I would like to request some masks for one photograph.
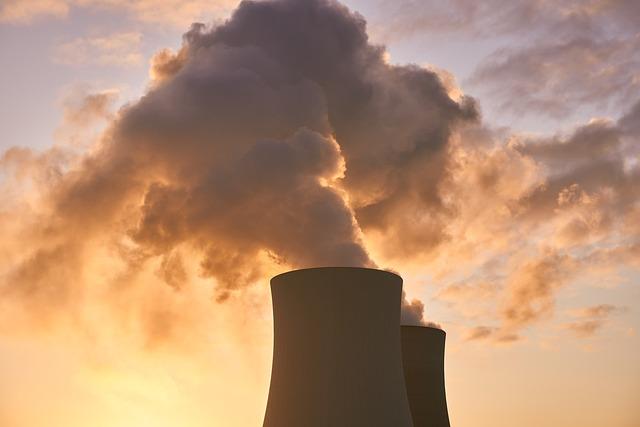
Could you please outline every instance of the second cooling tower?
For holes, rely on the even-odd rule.
[[[445,332],[437,328],[418,326],[401,326],[403,365],[406,387],[412,415],[414,427],[450,427],[446,400],[444,370]]]
[[[332,267],[298,270],[282,274],[271,279],[274,316],[274,350],[271,381],[264,423],[264,427],[413,427],[408,401],[403,373],[399,324],[402,280],[399,276],[385,271],[361,268]]]

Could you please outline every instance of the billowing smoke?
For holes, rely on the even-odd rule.
[[[382,235],[389,245],[403,253],[429,250],[445,237],[442,221],[447,212],[438,186],[448,178],[449,137],[458,124],[477,118],[472,100],[453,101],[437,74],[421,67],[389,65],[384,58],[384,49],[368,42],[364,19],[331,0],[243,2],[225,24],[209,29],[198,23],[185,34],[183,47],[175,54],[164,50],[154,58],[152,87],[142,99],[123,108],[108,127],[98,145],[83,158],[63,165],[58,163],[42,194],[46,208],[29,228],[35,245],[6,273],[11,286],[3,286],[3,293],[23,296],[28,302],[49,300],[49,308],[62,307],[87,285],[79,275],[91,242],[106,242],[127,266],[118,281],[126,282],[159,258],[160,276],[172,289],[179,290],[187,278],[181,252],[187,248],[198,259],[201,275],[215,280],[215,298],[221,302],[264,277],[269,269],[328,265],[376,266],[363,242],[363,232]],[[415,323],[422,322],[422,303],[405,301],[403,319]],[[429,213],[416,222],[419,209]]]

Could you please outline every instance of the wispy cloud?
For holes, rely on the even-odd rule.
[[[150,24],[165,24],[185,28],[193,22],[204,20],[208,21],[213,17],[220,18],[227,15],[230,11],[240,1],[234,0],[4,0],[0,6],[0,22],[19,24],[27,24],[39,19],[50,17],[62,18],[67,16],[71,8],[87,8],[99,11],[112,11],[125,13],[138,22]]]
[[[137,32],[125,32],[95,37],[81,37],[63,43],[56,46],[53,52],[53,58],[56,62],[68,65],[96,65],[129,67],[142,65],[144,57],[141,52],[142,38],[142,34]]]
[[[627,96],[640,90],[640,54],[640,36],[616,39],[600,39],[594,36],[565,40],[541,41],[528,46],[515,46],[499,50],[482,62],[469,81],[477,89],[498,105],[502,111],[517,114],[534,112],[552,117],[566,114],[586,104],[602,111],[611,106],[627,108],[635,101]]]
[[[520,117],[524,114],[551,117],[567,117],[579,109],[587,108],[619,112],[631,106],[636,99],[629,99],[628,94],[637,92],[640,85],[640,41],[637,31],[640,21],[640,8],[636,0],[596,1],[565,0],[554,2],[539,0],[518,0],[508,2],[493,0],[480,3],[469,0],[460,0],[451,2],[400,0],[392,2],[377,1],[377,10],[383,10],[374,22],[382,37],[387,40],[419,35],[446,34],[459,40],[475,41],[479,38],[486,39],[498,47],[492,54],[482,60],[473,75],[464,81],[485,103],[501,111],[502,115]]]
[[[609,304],[602,304],[571,311],[569,314],[577,320],[564,324],[564,328],[570,331],[576,336],[580,338],[587,338],[596,334],[607,322],[611,315],[624,312],[625,308],[616,306]]]
[[[636,105],[618,120],[595,120],[577,127],[571,133],[539,137],[511,134],[502,143],[497,139],[500,134],[481,132],[462,133],[448,180],[443,185],[451,202],[446,229],[448,235],[437,244],[438,252],[422,260],[443,276],[468,271],[466,279],[452,282],[443,287],[437,296],[469,321],[483,326],[469,331],[469,337],[497,339],[501,336],[515,336],[534,325],[554,319],[556,296],[569,284],[579,280],[607,280],[601,275],[589,277],[592,272],[605,268],[612,274],[621,266],[638,266],[638,203],[640,192],[635,184],[640,178],[639,165],[626,161],[638,155],[638,132],[634,124],[639,110]],[[429,254],[429,247],[422,247]]]
[[[68,0],[5,0],[0,5],[0,22],[22,24],[29,23],[38,18],[47,17],[63,17],[67,15],[69,11],[70,3]]]

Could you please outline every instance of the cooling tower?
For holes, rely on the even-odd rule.
[[[288,272],[271,279],[274,319],[274,349],[271,382],[264,423],[264,427],[412,427],[412,422],[403,376],[399,324],[402,280],[399,276],[385,271],[362,268],[330,267],[306,269]]]
[[[401,326],[403,368],[405,377],[406,388],[410,406],[414,427],[450,427],[446,401],[444,378],[444,366],[445,332],[441,329],[417,326]]]

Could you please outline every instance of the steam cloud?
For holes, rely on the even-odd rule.
[[[131,275],[153,259],[161,258],[160,274],[173,289],[180,289],[186,277],[178,248],[188,246],[198,254],[202,274],[216,280],[216,300],[222,301],[264,276],[266,264],[273,263],[294,267],[331,265],[376,266],[363,242],[362,232],[381,230],[397,247],[404,240],[407,250],[420,245],[434,245],[441,237],[440,213],[444,208],[437,185],[447,177],[447,153],[449,137],[457,124],[476,119],[477,113],[471,99],[454,102],[436,73],[416,66],[394,66],[385,62],[383,48],[368,43],[364,20],[333,1],[289,1],[243,2],[226,23],[210,30],[197,23],[185,34],[183,48],[175,54],[163,50],[153,59],[153,86],[141,100],[122,109],[104,134],[96,149],[72,165],[59,166],[43,195],[47,210],[31,228],[37,248],[20,260],[8,274],[10,284],[2,291],[33,301],[40,299],[64,306],[74,292],[81,292],[81,280],[71,280],[72,272],[81,270],[88,242],[111,237]],[[405,300],[403,319],[416,323],[422,322],[422,304]],[[410,226],[415,209],[433,210],[433,217],[418,230]],[[5,153],[5,163],[18,156],[17,150]]]

